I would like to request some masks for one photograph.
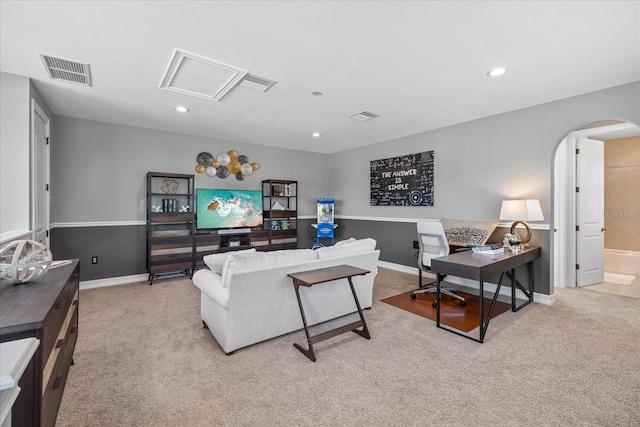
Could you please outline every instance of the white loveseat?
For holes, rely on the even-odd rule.
[[[369,274],[352,278],[360,304],[363,309],[371,307],[373,286],[379,255],[374,239],[350,240],[316,250],[301,249],[266,252],[245,251],[241,253],[233,252],[208,256],[204,259],[209,268],[197,271],[193,276],[193,282],[201,291],[201,318],[226,354],[230,354],[237,349],[304,328],[291,277],[286,274],[344,264],[370,270]],[[357,311],[347,280],[342,278],[343,284],[322,284],[299,289],[309,326]]]

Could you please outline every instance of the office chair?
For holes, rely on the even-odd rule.
[[[419,285],[420,289],[411,293],[411,298],[415,300],[416,294],[423,293],[437,292],[437,287],[423,288],[422,281],[422,271],[431,271],[431,259],[448,255],[450,250],[446,237],[442,223],[438,221],[417,221],[417,228],[419,251],[417,259],[417,263],[419,268]],[[460,306],[466,305],[465,298],[450,290],[441,287],[441,293],[460,300]],[[437,307],[439,301],[436,299],[432,304],[433,307]]]

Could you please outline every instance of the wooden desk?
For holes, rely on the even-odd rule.
[[[352,277],[370,273],[370,271],[346,265],[335,266],[289,274],[287,275],[292,278],[303,322],[309,348],[305,349],[297,343],[293,343],[295,347],[311,360],[315,363],[316,359],[313,344],[346,332],[352,331],[370,340],[370,335],[352,281]],[[337,280],[345,278],[348,280],[359,315],[359,320],[346,323],[315,335],[312,334],[306,320],[304,310],[299,291],[300,286],[310,287],[317,284],[331,282],[335,284]],[[347,319],[351,316],[350,314],[340,318],[331,320],[330,322],[342,319]],[[359,326],[364,329],[358,330]]]
[[[486,333],[494,306],[500,291],[502,279],[504,274],[511,279],[512,295],[512,311],[516,312],[533,301],[534,280],[532,266],[532,262],[541,257],[541,249],[537,247],[528,247],[515,254],[506,250],[503,254],[489,255],[476,254],[470,251],[454,253],[444,257],[436,258],[431,260],[431,271],[437,274],[437,288],[436,301],[440,300],[441,296],[440,287],[443,276],[450,275],[479,281],[479,295],[481,301],[479,305],[479,339],[470,336],[444,326],[440,322],[440,314],[441,304],[437,304],[437,310],[436,323],[438,327],[482,343]],[[482,300],[484,293],[484,282],[500,273],[500,279],[489,309],[486,322],[484,320],[484,311]],[[527,264],[528,272],[528,289],[526,289],[516,280],[515,269]],[[527,301],[517,306],[516,289],[520,289],[527,296]]]

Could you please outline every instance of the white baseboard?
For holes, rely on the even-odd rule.
[[[139,274],[137,275],[123,276],[80,282],[80,290],[84,290],[139,282],[144,282],[148,280],[148,274]],[[415,275],[418,276],[418,268],[382,261],[378,261],[379,267]],[[452,283],[458,284],[475,289],[479,289],[479,284],[475,281],[450,276],[447,280]],[[555,303],[555,295],[547,295],[534,292],[534,302],[549,305]],[[495,292],[497,285],[491,283],[485,282],[484,286],[486,291]],[[507,286],[501,288],[500,295],[511,297],[511,288]],[[424,277],[436,278],[434,274],[428,273],[424,273]],[[175,276],[181,275],[181,272]]]
[[[137,275],[123,276],[100,279],[85,281],[81,281],[79,287],[80,290],[84,290],[103,287],[119,285],[139,282],[143,282],[148,280],[148,274],[139,274]]]
[[[418,275],[418,268],[406,266],[383,261],[378,261],[378,266],[380,267],[411,274]],[[448,276],[447,281],[451,283],[457,284],[474,289],[479,289],[479,284],[477,281],[450,276]],[[534,292],[534,302],[549,305],[553,304],[555,301],[555,295],[547,295]],[[502,285],[500,292],[500,295],[511,297],[511,287]],[[494,292],[497,288],[497,284],[486,282],[485,281],[484,286],[485,291]],[[430,273],[424,273],[422,277],[428,277],[435,278],[435,275]]]
[[[418,275],[418,267],[411,267],[383,261],[378,261],[378,266],[384,268],[392,270],[406,273],[411,274]],[[428,273],[424,273],[429,277],[435,278],[435,275],[431,275]]]

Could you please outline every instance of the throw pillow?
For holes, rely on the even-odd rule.
[[[248,253],[256,251],[255,247],[250,249],[233,251],[208,255],[203,257],[204,262],[210,270],[216,273],[221,275],[225,262],[229,256],[241,253]]]
[[[343,245],[337,247],[333,246],[325,247],[317,249],[316,251],[318,259],[322,259],[344,257],[356,254],[369,252],[375,250],[377,242],[371,238],[364,238],[366,239],[357,240],[353,242]]]
[[[351,237],[351,238],[339,241],[334,244],[334,246],[339,246],[351,243],[356,241],[357,240],[353,237]]]

